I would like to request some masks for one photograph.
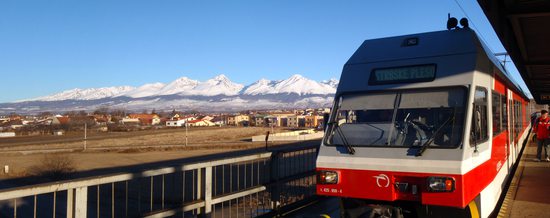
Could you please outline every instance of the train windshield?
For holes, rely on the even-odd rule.
[[[326,145],[373,146],[390,146],[403,147],[418,146],[441,147],[455,147],[460,144],[463,130],[465,107],[465,88],[453,88],[429,90],[425,89],[417,90],[376,93],[342,95],[337,101],[337,110],[328,126],[329,132],[326,137]]]

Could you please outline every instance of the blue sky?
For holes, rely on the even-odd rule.
[[[344,63],[365,39],[407,34],[445,29],[447,14],[460,18],[465,16],[453,0],[386,1],[307,1],[283,0],[261,1],[186,1],[182,0],[148,1],[112,1],[108,0],[80,1],[68,1],[53,0],[45,1],[5,0],[0,2],[0,74],[4,81],[0,87],[0,103],[46,95],[69,89],[127,85],[136,86],[153,82],[169,82],[184,75],[201,81],[223,73],[235,82],[249,84],[261,78],[284,79],[293,74],[300,74],[315,80],[338,78]],[[502,45],[475,0],[458,0],[494,52],[504,52]],[[509,66],[510,71],[519,79],[516,69]]]

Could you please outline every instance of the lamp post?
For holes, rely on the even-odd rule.
[[[271,133],[275,134],[274,133],[274,125],[275,124],[271,123]],[[273,137],[271,141],[273,142],[271,143],[275,143],[273,141]]]
[[[267,131],[265,139],[265,149],[267,152],[268,148],[268,142],[270,133],[271,132]]]
[[[87,124],[85,121],[84,130],[84,150],[88,149],[87,148]]]

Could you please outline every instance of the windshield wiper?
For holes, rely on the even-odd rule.
[[[348,143],[347,139],[341,129],[339,125],[336,125],[335,130],[339,135],[342,140],[343,144],[346,148],[349,154],[353,155],[355,152],[355,148],[354,150],[353,146]]]
[[[423,152],[427,149],[428,145],[434,140],[436,136],[438,136],[442,129],[451,121],[455,119],[455,113],[453,110],[453,114],[432,134],[428,140],[423,143],[417,150],[417,152],[413,155],[416,157],[421,156]]]

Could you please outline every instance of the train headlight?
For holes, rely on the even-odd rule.
[[[454,178],[450,177],[428,177],[427,180],[427,190],[430,192],[451,192],[455,190],[455,182]]]
[[[338,172],[334,171],[328,171],[322,170],[324,171],[319,171],[317,172],[318,182],[320,184],[337,184],[339,179]]]

